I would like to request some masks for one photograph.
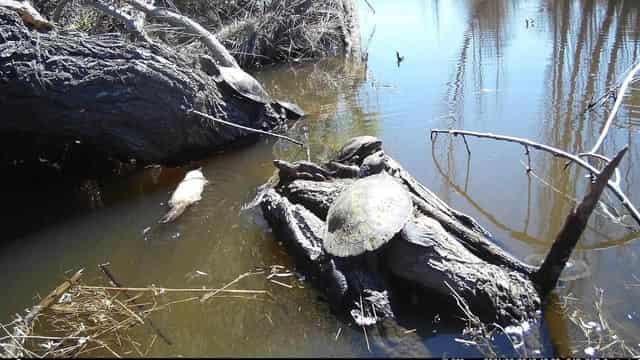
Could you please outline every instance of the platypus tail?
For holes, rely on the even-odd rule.
[[[168,223],[173,221],[179,217],[185,210],[187,208],[187,204],[178,204],[170,209],[159,221],[159,223]]]

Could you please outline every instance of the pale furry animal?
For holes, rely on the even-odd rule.
[[[195,170],[189,171],[173,193],[168,203],[172,207],[159,222],[164,223],[172,222],[182,214],[188,206],[200,200],[204,186],[208,184],[208,180],[204,176],[200,168]]]

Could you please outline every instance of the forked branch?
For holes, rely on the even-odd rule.
[[[207,47],[211,52],[213,56],[222,66],[239,68],[237,62],[224,46],[219,42],[215,36],[199,24],[186,16],[178,14],[167,9],[157,7],[140,0],[124,0],[138,10],[143,12],[148,18],[158,18],[163,20],[172,25],[182,27],[194,34],[200,37],[200,39]]]
[[[432,129],[430,133],[433,142],[436,135],[441,133],[455,136],[459,135],[466,136],[470,136],[510,142],[521,144],[527,148],[532,148],[553,154],[555,156],[570,160],[587,170],[596,178],[600,176],[600,172],[593,166],[577,156],[560,149],[528,140],[528,139],[485,133],[452,129],[450,130]],[[617,183],[608,180],[606,184],[621,202],[623,206],[627,209],[638,225],[640,225],[640,213],[621,190]]]
[[[121,9],[108,4],[101,0],[84,0],[84,3],[107,15],[124,22],[128,30],[141,37],[148,43],[153,43],[144,30],[144,18],[157,18],[165,21],[174,26],[182,27],[199,38],[210,51],[213,56],[222,66],[231,67],[239,67],[236,61],[226,48],[220,43],[214,35],[199,24],[191,19],[168,9],[157,7],[142,0],[123,0],[145,16],[130,16],[124,13]],[[71,0],[61,0],[56,8],[54,12],[54,21],[58,20],[63,9]],[[0,0],[0,6],[2,1],[9,1],[7,0]]]

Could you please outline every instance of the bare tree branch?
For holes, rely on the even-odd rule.
[[[555,156],[564,158],[574,162],[586,169],[597,178],[601,174],[597,169],[585,161],[574,155],[562,150],[546,145],[534,142],[528,139],[484,133],[460,130],[448,130],[432,129],[430,133],[431,138],[434,142],[434,136],[440,133],[443,133],[455,136],[460,135],[491,139],[517,143],[527,147],[533,148],[553,154]],[[627,209],[639,226],[640,224],[640,214],[634,206],[616,183],[608,180],[607,185],[621,202],[623,206]]]
[[[596,142],[592,148],[588,153],[592,154],[596,153],[602,144],[615,117],[623,101],[625,92],[632,81],[634,77],[640,70],[640,61],[628,72],[619,88],[616,96],[616,100],[602,131],[599,137]]]
[[[591,184],[589,192],[567,218],[565,222],[542,265],[532,278],[538,289],[542,298],[546,297],[547,294],[553,290],[576,244],[585,228],[589,218],[596,206],[599,198],[617,166],[628,149],[626,145],[603,170],[594,183]]]
[[[201,40],[211,52],[213,56],[222,66],[239,68],[237,62],[224,46],[219,42],[215,36],[199,24],[187,17],[176,13],[167,9],[159,8],[153,5],[144,2],[140,0],[124,0],[131,5],[146,14],[147,17],[154,18],[160,18],[172,25],[184,27],[189,31],[199,36]]]
[[[124,23],[127,30],[151,45],[153,42],[148,36],[144,30],[145,14],[136,10],[136,15],[129,15],[122,11],[122,8],[118,8],[101,0],[82,0],[82,3],[87,6],[91,7],[104,14],[119,20]],[[53,15],[53,22],[59,22],[63,10],[72,0],[61,0],[55,9]]]

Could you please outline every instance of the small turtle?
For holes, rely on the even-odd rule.
[[[304,111],[297,105],[289,102],[276,100],[272,102],[272,99],[257,80],[239,67],[229,67],[217,65],[211,57],[204,55],[200,57],[201,68],[217,82],[226,84],[228,86],[241,97],[248,99],[261,104],[268,104],[272,106],[276,113],[281,114],[283,110],[287,119],[297,119],[304,116]]]
[[[336,159],[337,162],[348,164],[360,164],[365,157],[382,149],[382,141],[376,137],[370,136],[359,136],[351,139],[341,148]]]
[[[258,81],[253,77],[240,68],[234,67],[227,67],[215,65],[211,68],[217,70],[212,72],[212,76],[216,82],[221,82],[226,84],[242,97],[264,104],[271,103],[271,98]]]
[[[329,209],[326,224],[326,232],[323,238],[323,246],[329,254],[339,257],[356,256],[368,251],[373,251],[381,247],[392,239],[404,226],[410,217],[413,209],[412,201],[405,188],[385,172],[363,178],[356,181],[347,189],[341,193]]]

